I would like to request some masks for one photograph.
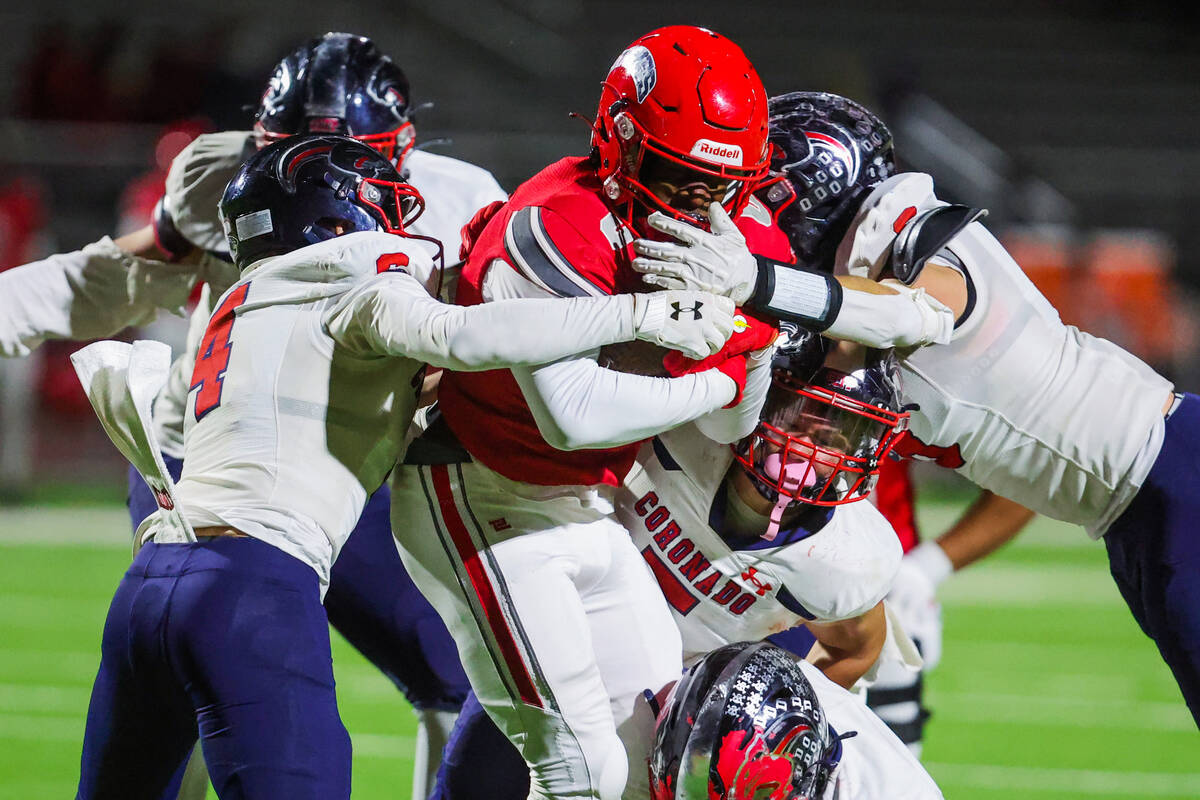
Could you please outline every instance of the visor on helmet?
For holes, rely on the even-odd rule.
[[[711,162],[675,151],[646,132],[631,114],[621,113],[614,118],[615,136],[631,141],[625,156],[629,163],[618,172],[621,182],[647,207],[688,223],[707,222],[707,206],[714,201],[722,204],[731,217],[735,217],[742,211],[754,190],[767,173],[767,165],[745,168]]]
[[[776,370],[759,425],[752,435],[735,447],[736,458],[762,488],[774,495],[813,505],[827,506],[856,501],[867,496],[874,487],[880,460],[888,453],[907,423],[907,412],[895,412],[863,402],[823,386],[806,384],[784,369]]]

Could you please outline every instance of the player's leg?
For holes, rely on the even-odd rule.
[[[1200,726],[1200,539],[1195,522],[1200,518],[1200,409],[1200,397],[1188,393],[1167,421],[1163,444],[1152,469],[1134,500],[1104,535],[1113,578],[1142,629],[1156,642],[1161,654],[1172,671],[1195,720]]]
[[[221,537],[186,546],[191,552],[174,596],[167,636],[171,659],[185,677],[213,785],[222,800],[268,798],[327,800],[350,797],[351,742],[337,712],[328,628],[321,601],[317,575],[310,566],[272,546],[252,538]]]
[[[161,635],[175,581],[146,576],[161,547],[151,544],[140,551],[115,593],[104,628],[100,668],[91,694],[82,752],[80,780],[77,797],[84,800],[95,798],[147,799],[165,797],[169,783],[178,782],[181,766],[197,737],[193,709],[163,653]]]
[[[529,795],[529,769],[516,747],[501,733],[472,692],[464,703],[447,743],[429,800],[521,800]]]
[[[531,770],[531,797],[619,797],[628,767],[593,651],[578,584],[594,578],[599,562],[607,563],[607,538],[592,536],[588,524],[556,522],[573,516],[592,521],[606,519],[607,510],[588,507],[567,490],[551,500],[525,500],[506,490],[503,480],[476,464],[400,468],[392,475],[394,517],[407,523],[398,540],[408,571],[449,626],[478,699],[503,733],[518,747]]]
[[[186,762],[181,764],[161,796],[163,800],[203,800],[208,790],[208,780],[201,749],[197,746],[193,748]],[[127,504],[131,521],[131,533],[135,533],[140,524],[158,508],[154,495],[132,464],[128,469],[128,487]],[[163,459],[169,473],[175,481],[179,480],[182,468],[182,460],[163,453]]]
[[[442,751],[460,707],[470,688],[454,643],[443,622],[406,573],[397,551],[390,524],[390,491],[385,485],[370,497],[355,528],[332,567],[325,605],[330,623],[345,639],[394,682],[416,711],[419,720],[414,770],[413,799],[424,800],[432,787]]]
[[[611,701],[614,719],[628,759],[628,774],[624,797],[640,799],[649,796],[648,760],[653,743],[655,716],[644,696],[648,689],[654,696],[682,675],[682,644],[678,628],[659,587],[642,556],[622,526],[614,524],[606,528],[612,558],[601,579],[584,588],[582,597],[600,672]]]

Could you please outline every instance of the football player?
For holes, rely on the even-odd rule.
[[[936,197],[930,176],[913,172],[888,178],[865,197],[836,250],[837,270],[870,279],[879,278],[928,291],[953,310],[957,321],[949,344],[915,349],[901,359],[905,399],[917,406],[911,417],[911,435],[928,453],[938,453],[976,484],[1046,516],[1082,525],[1093,538],[1104,538],[1114,580],[1142,629],[1153,640],[1172,671],[1194,718],[1200,723],[1200,548],[1191,528],[1200,503],[1189,478],[1198,468],[1195,443],[1200,436],[1200,397],[1176,392],[1172,383],[1118,346],[1066,325],[995,238],[977,221],[981,210],[947,204]],[[759,267],[744,248],[724,262],[730,294],[737,300]],[[660,285],[713,287],[718,281],[661,280]],[[776,309],[810,325],[814,318],[805,308]],[[704,275],[715,276],[723,267],[701,253]],[[689,261],[688,247],[673,251],[671,268]],[[884,334],[893,320],[880,316]],[[784,268],[766,267],[756,274]]]
[[[818,92],[795,92],[769,99],[770,137],[775,149],[771,169],[787,177],[787,184],[776,183],[764,188],[759,195],[786,233],[802,264],[832,273],[837,244],[850,225],[863,198],[895,172],[893,139],[886,125],[873,112],[842,96]],[[952,455],[926,449],[906,435],[898,439],[890,458],[882,460],[878,485],[870,497],[894,528],[906,553],[888,596],[889,605],[919,648],[924,662],[920,672],[913,672],[892,659],[882,663],[867,695],[868,703],[919,756],[927,712],[923,702],[923,675],[940,661],[942,628],[936,588],[951,572],[975,562],[1013,538],[1035,516],[1031,510],[985,490],[963,516],[938,540],[919,543],[914,510],[914,493],[909,474],[909,457],[945,463]]]
[[[202,135],[174,160],[151,225],[114,241],[105,238],[74,253],[62,254],[0,274],[0,355],[22,355],[44,338],[84,339],[110,335],[124,327],[150,320],[159,307],[181,308],[196,280],[206,283],[192,316],[187,346],[173,366],[169,383],[155,403],[156,432],[168,470],[177,478],[182,467],[184,414],[197,349],[217,298],[237,279],[216,209],[222,193],[236,170],[257,148],[290,135],[309,131],[350,133],[395,162],[431,205],[411,229],[455,247],[462,227],[480,207],[506,196],[488,171],[462,161],[414,149],[411,90],[403,71],[367,38],[344,33],[330,33],[299,46],[277,64],[260,101],[253,129]],[[333,626],[396,684],[420,715],[413,797],[424,798],[445,738],[468,688],[450,635],[403,570],[390,535],[388,491],[386,485],[373,494],[331,578],[325,606]],[[129,471],[129,508],[134,529],[156,509],[155,498],[132,466]]]
[[[775,800],[938,800],[943,796],[932,780],[905,748],[867,708],[813,666],[768,643],[739,643],[724,646],[703,657],[669,692],[659,713],[651,766],[652,800],[743,800],[748,797]]]
[[[222,191],[242,162],[259,147],[301,132],[334,132],[352,135],[390,158],[427,201],[428,210],[413,224],[410,231],[435,238],[453,253],[461,230],[477,209],[506,196],[489,172],[469,163],[416,149],[411,90],[405,72],[368,38],[345,33],[329,33],[298,46],[277,64],[259,102],[252,130],[202,135],[174,161],[155,220],[155,237],[175,258],[193,250],[228,251],[216,211]],[[331,625],[395,683],[416,710],[419,720],[413,797],[424,798],[442,746],[468,688],[454,645],[439,619],[404,572],[391,537],[388,488],[383,485],[371,497],[330,578],[325,606]],[[215,301],[230,283],[210,282],[196,310],[188,343],[153,411],[168,467],[180,474],[184,412],[192,376],[194,355]],[[129,470],[130,510],[134,528],[155,509],[154,499],[134,469]]]
[[[747,319],[747,329],[732,338],[738,353],[722,352],[718,368],[671,379],[606,370],[592,356],[504,372],[444,374],[438,391],[443,422],[426,433],[454,440],[461,452],[455,459],[397,470],[393,479],[394,508],[404,507],[413,517],[393,524],[408,570],[452,631],[478,699],[530,765],[533,797],[568,796],[619,797],[629,776],[633,795],[646,778],[628,765],[644,763],[653,721],[635,713],[635,702],[646,687],[661,687],[680,673],[680,639],[661,594],[615,514],[615,491],[644,438],[695,419],[717,438],[740,439],[758,416],[753,401],[737,406],[746,365],[740,353],[769,346],[775,330]],[[458,287],[458,303],[485,304],[507,297],[597,296],[644,287],[630,267],[630,246],[649,209],[660,209],[687,225],[702,225],[709,200],[722,199],[738,219],[767,168],[765,92],[750,62],[730,40],[701,28],[674,25],[645,35],[621,53],[605,79],[592,138],[593,156],[560,160],[529,180],[476,231]],[[777,257],[788,257],[786,243],[761,212],[757,233]],[[671,313],[685,317],[705,310],[681,305]]]
[[[818,666],[828,678],[847,688],[885,662],[896,662],[898,671],[915,670],[921,662],[911,643],[888,618],[883,602],[900,561],[900,545],[889,524],[865,498],[904,423],[894,357],[855,346],[830,350],[828,339],[803,333],[777,354],[771,371],[757,370],[752,379],[771,382],[757,431],[733,448],[713,441],[691,424],[663,433],[643,445],[620,494],[617,512],[658,583],[681,634],[685,665],[731,642],[764,639],[799,625],[808,627],[813,636],[788,635],[786,645]],[[486,726],[469,699],[452,735],[434,796],[458,800],[474,797],[480,769],[487,769],[491,797],[524,797],[524,783],[493,735],[467,726]]]
[[[105,426],[153,488],[160,509],[138,528],[142,546],[116,593],[107,620],[84,740],[79,797],[150,796],[160,793],[199,733],[212,781],[221,797],[349,797],[350,741],[337,713],[323,600],[332,565],[367,500],[398,459],[416,407],[424,364],[461,369],[544,362],[607,344],[641,339],[703,357],[718,350],[733,329],[732,304],[712,296],[692,294],[509,301],[476,308],[451,307],[434,300],[441,270],[428,249],[437,242],[404,231],[424,206],[420,195],[379,152],[347,136],[300,136],[275,143],[253,155],[232,179],[219,206],[234,262],[244,274],[220,299],[200,345],[188,402],[184,468],[177,486],[164,468],[147,403],[166,373],[166,357],[153,364],[154,349],[111,342],[95,344],[72,357]],[[705,317],[669,317],[671,302],[706,307]]]

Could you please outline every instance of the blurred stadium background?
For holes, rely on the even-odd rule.
[[[585,152],[587,130],[569,111],[592,115],[601,75],[629,39],[663,23],[705,24],[737,40],[758,66],[770,93],[818,88],[848,95],[879,111],[892,128],[904,166],[933,173],[944,197],[990,208],[989,223],[1068,321],[1120,343],[1189,389],[1200,387],[1197,289],[1200,279],[1200,47],[1200,12],[1194,3],[1018,0],[996,5],[946,0],[742,3],[551,0],[410,0],[406,2],[282,0],[239,10],[191,0],[157,4],[93,0],[87,4],[45,2],[0,10],[0,270],[143,225],[174,153],[200,131],[246,127],[272,64],[296,42],[331,29],[370,34],[409,73],[418,114],[419,141],[490,169],[508,189],[554,158]],[[1040,522],[995,558],[952,579],[946,590],[947,656],[929,683],[933,710],[925,759],[950,798],[1200,798],[1200,740],[1165,667],[1134,624],[1107,576],[1103,550],[1071,526]],[[71,792],[104,611],[128,554],[123,463],[99,430],[65,358],[77,345],[59,342],[22,361],[0,361],[0,629],[0,799],[64,796]],[[358,797],[407,796],[413,718],[389,684],[344,645],[335,653],[344,715],[355,740]],[[923,472],[922,518],[927,536],[941,533],[961,505],[963,488],[950,474]],[[146,334],[181,342],[183,321],[166,316]]]

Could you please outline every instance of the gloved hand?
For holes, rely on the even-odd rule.
[[[632,262],[633,269],[643,274],[647,283],[669,289],[689,289],[705,291],[731,298],[739,307],[753,295],[758,277],[758,263],[747,247],[745,238],[720,204],[715,202],[708,207],[710,232],[657,212],[650,214],[646,221],[651,227],[676,239],[678,243],[637,239],[632,246],[638,255]]]
[[[899,617],[906,632],[919,643],[926,669],[932,669],[940,660],[942,648],[942,626],[941,607],[936,598],[936,588],[954,571],[948,557],[936,542],[929,541],[917,546],[903,558],[887,600]]]
[[[704,359],[720,351],[734,331],[734,304],[729,298],[698,291],[661,291],[634,295],[634,325],[636,338],[679,352],[692,359]]]

